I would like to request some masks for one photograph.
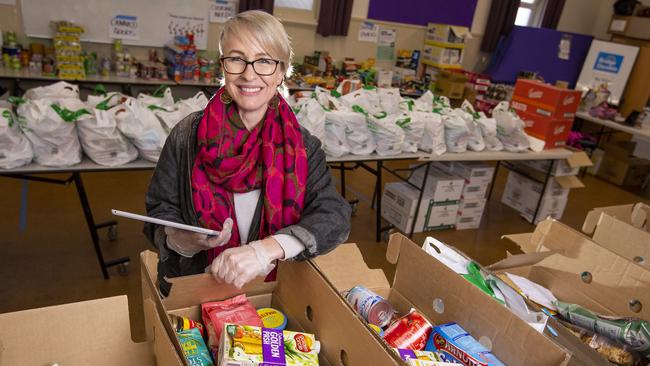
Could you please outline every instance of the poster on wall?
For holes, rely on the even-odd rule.
[[[377,43],[378,31],[378,26],[371,22],[366,21],[360,24],[359,28],[358,37],[358,41],[363,42],[370,42]]]
[[[169,36],[169,42],[172,43],[175,36],[183,36],[189,34],[193,34],[195,44],[198,49],[207,49],[208,27],[208,22],[206,17],[186,16],[179,15],[168,13],[167,31]]]
[[[577,83],[576,88],[584,92],[605,84],[610,92],[609,103],[618,106],[622,95],[639,51],[638,47],[625,45],[602,41],[594,40],[591,45],[589,52],[586,58]]]
[[[125,15],[116,15],[110,20],[109,27],[109,38],[116,39],[120,39],[137,40],[140,38],[139,33],[139,27],[138,20],[137,16]]]
[[[393,29],[379,28],[377,41],[378,45],[377,50],[377,60],[393,60],[394,56],[396,35],[396,31]]]
[[[209,23],[225,23],[229,18],[233,17],[237,14],[238,6],[237,0],[211,0],[210,4]]]

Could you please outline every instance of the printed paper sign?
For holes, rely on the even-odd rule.
[[[110,20],[109,29],[109,37],[115,39],[124,39],[139,40],[139,25],[137,16],[121,15],[117,15]]]
[[[607,72],[612,73],[619,73],[624,57],[623,55],[615,54],[601,51],[598,54],[594,67],[595,70]]]
[[[392,29],[385,29],[383,28],[379,30],[378,43],[379,46],[390,46],[394,47],[396,36],[396,31]]]
[[[359,28],[358,37],[358,41],[365,42],[371,42],[376,43],[378,35],[378,27],[376,24],[369,22],[363,22]]]
[[[195,44],[198,49],[207,49],[208,27],[208,22],[206,17],[198,17],[169,14],[168,19],[167,31],[170,37],[171,42],[175,36],[184,36],[190,33],[194,35],[194,40]]]
[[[209,19],[210,23],[224,23],[230,18],[237,14],[237,2],[234,0],[212,0],[210,3],[210,8]]]

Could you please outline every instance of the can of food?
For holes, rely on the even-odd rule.
[[[170,314],[169,316],[172,326],[176,332],[184,331],[195,328],[200,332],[201,336],[205,336],[204,331],[203,325],[199,322],[197,322],[189,318]]]
[[[431,323],[421,314],[413,308],[408,314],[391,324],[386,330],[383,339],[392,347],[400,349],[406,349],[419,351],[425,349],[426,344],[433,328]]]
[[[388,301],[370,290],[362,286],[356,286],[349,291],[346,295],[346,299],[353,307],[368,323],[373,324],[381,328],[387,326],[390,322],[394,313],[394,309]]]

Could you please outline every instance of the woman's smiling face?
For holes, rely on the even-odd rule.
[[[241,113],[260,113],[265,112],[268,104],[275,94],[283,79],[284,67],[281,63],[277,65],[274,73],[270,75],[258,75],[251,64],[246,65],[244,72],[240,74],[233,74],[229,73],[224,69],[225,88],[237,105]],[[242,60],[251,62],[260,59],[270,59],[277,60],[260,47],[254,44],[244,44],[238,37],[230,37],[224,46],[223,51],[223,57],[234,57]]]

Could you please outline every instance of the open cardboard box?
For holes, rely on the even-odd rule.
[[[134,343],[131,339],[127,295],[118,296],[8,313],[0,314],[0,366],[29,365],[50,365],[57,363],[62,366],[109,365],[142,366],[155,364],[149,343]]]
[[[371,336],[368,329],[358,322],[355,314],[310,262],[283,262],[279,264],[277,282],[264,283],[260,280],[252,282],[240,290],[231,286],[216,283],[210,274],[202,274],[169,279],[172,284],[170,295],[164,299],[159,296],[156,282],[157,274],[157,255],[150,251],[141,252],[144,309],[147,334],[153,344],[157,365],[187,365],[187,361],[182,354],[179,342],[169,320],[168,314],[174,314],[188,316],[195,320],[201,320],[200,311],[200,303],[222,300],[244,293],[256,307],[273,307],[284,312],[288,319],[287,330],[303,331],[314,334],[321,343],[320,365],[397,365],[397,357],[384,349],[379,340]]]
[[[374,291],[388,300],[399,313],[404,314],[414,307],[436,324],[456,322],[483,344],[488,346],[497,357],[507,365],[564,365],[571,364],[571,352],[549,340],[503,306],[440,262],[429,255],[416,244],[401,234],[392,234],[388,245],[387,258],[390,263],[397,264],[396,273],[391,285],[381,269],[368,269],[357,246],[353,244],[342,245],[330,253],[313,259],[319,270],[340,293],[357,285],[362,285]],[[375,333],[367,328],[365,336],[372,335],[390,353],[390,347]],[[365,322],[358,314],[353,322],[366,327]]]
[[[555,220],[545,220],[537,225],[533,233],[506,235],[502,237],[520,246],[524,254],[513,255],[488,267],[495,273],[509,272],[526,278],[548,289],[561,301],[578,304],[600,314],[650,319],[650,271],[638,264],[631,261],[604,247],[577,231]],[[548,323],[553,325],[559,334],[556,340],[570,349],[587,365],[607,365],[605,360],[568,333],[566,329],[550,318]],[[627,246],[627,242],[619,240],[618,245],[622,247]]]
[[[583,232],[593,235],[592,240],[602,246],[631,261],[635,262],[650,271],[650,226],[648,220],[650,216],[650,206],[640,203],[627,205],[596,208],[588,213],[582,228]]]

